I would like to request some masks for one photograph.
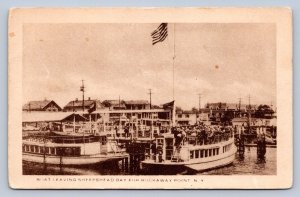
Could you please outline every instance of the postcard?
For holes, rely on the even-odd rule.
[[[276,189],[292,187],[293,177],[292,52],[292,11],[288,8],[12,8],[9,14],[9,67],[8,162],[10,187],[20,189],[235,189]]]

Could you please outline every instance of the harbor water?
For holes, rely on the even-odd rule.
[[[268,147],[266,153],[265,161],[257,161],[257,151],[256,147],[246,147],[245,150],[244,157],[240,158],[238,154],[232,164],[216,169],[209,170],[204,172],[196,172],[193,174],[210,175],[272,175],[276,175],[277,163],[277,148]],[[26,162],[23,161],[23,174],[26,175],[143,175],[146,173],[141,170],[131,172],[130,170],[126,170],[122,169],[121,162],[109,163],[88,166],[82,167],[69,167],[53,165],[48,165]]]

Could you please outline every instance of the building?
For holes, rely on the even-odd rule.
[[[124,102],[127,110],[135,110],[150,109],[150,103],[146,100],[128,100],[130,101],[126,101]]]
[[[210,110],[209,115],[209,119],[215,124],[217,124],[221,122],[226,123],[227,121],[227,123],[231,122],[232,119],[238,117],[243,117],[247,115],[248,115],[249,111],[252,115],[254,113],[257,107],[256,105],[249,105],[237,103],[224,103],[221,102],[217,103],[207,103],[205,108]]]
[[[175,119],[177,124],[180,125],[194,125],[200,122],[202,122],[206,124],[208,124],[209,118],[209,111],[202,109],[201,108],[200,112],[199,112],[195,110],[186,111],[182,110],[177,110],[176,113]]]
[[[84,106],[85,111],[91,110],[95,111],[96,110],[100,110],[105,108],[103,104],[98,100],[96,99],[91,99],[89,96],[88,100],[84,100],[84,102],[81,100],[76,99],[72,101],[70,101],[65,107],[64,105],[63,111],[70,112],[82,112],[83,110],[83,104]]]
[[[62,111],[62,109],[55,101],[51,100],[50,100],[44,99],[46,100],[38,101],[30,101],[24,105],[23,106],[22,110],[25,111],[29,112],[34,111],[44,111],[53,112]]]
[[[125,101],[121,100],[104,100],[102,103],[104,107],[110,110],[125,110],[126,108]]]

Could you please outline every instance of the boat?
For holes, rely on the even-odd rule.
[[[143,168],[145,172],[149,172],[153,174],[175,174],[185,172],[199,172],[217,168],[231,164],[234,160],[237,149],[234,143],[234,135],[231,133],[223,134],[215,137],[215,141],[208,143],[197,143],[197,136],[186,136],[187,140],[182,140],[179,145],[175,145],[179,143],[177,143],[176,135],[170,133],[166,133],[155,139],[155,142],[150,149],[150,153],[146,155],[145,160],[141,162]]]
[[[23,161],[39,163],[59,165],[86,165],[97,164],[109,161],[117,161],[122,159],[128,156],[125,152],[125,150],[119,147],[116,141],[111,140],[107,140],[106,136],[42,136],[29,136],[23,137],[22,144],[22,148],[23,152],[22,156]]]

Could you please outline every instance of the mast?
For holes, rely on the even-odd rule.
[[[82,91],[82,105],[83,113],[85,109],[84,102],[84,93],[85,91],[84,80],[82,80],[82,86],[80,87],[80,91]]]
[[[200,92],[198,95],[199,102],[198,111],[200,115],[201,113],[201,101],[202,95]],[[197,118],[198,112],[196,115],[196,124],[197,122]],[[201,118],[199,114],[199,116],[199,123],[200,125],[200,120]]]
[[[251,105],[250,100],[251,98],[249,93],[248,99],[249,103],[248,114],[248,119],[249,129],[248,130],[250,134],[251,126]]]
[[[150,130],[151,134],[150,137],[152,140],[153,132],[153,121],[152,116],[153,118],[151,110],[152,108],[151,97],[152,93],[150,88],[149,90],[149,94],[148,92],[150,99],[150,117],[151,121]]]
[[[76,130],[75,125],[75,115],[74,113],[73,124],[73,132],[75,133]]]

